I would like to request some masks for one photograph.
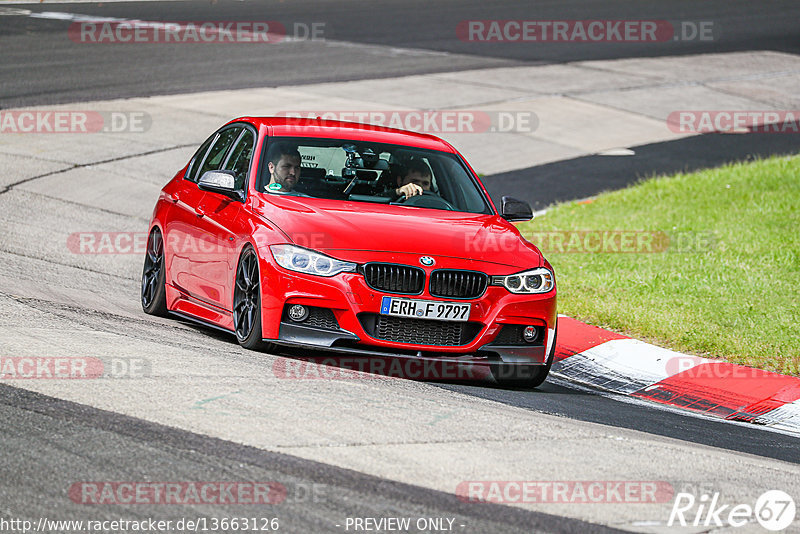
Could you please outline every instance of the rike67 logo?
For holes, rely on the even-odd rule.
[[[718,492],[712,494],[704,493],[697,497],[691,493],[680,492],[676,495],[667,526],[694,527],[741,527],[756,522],[769,531],[780,531],[785,529],[794,521],[796,514],[796,506],[792,497],[781,490],[770,490],[759,496],[754,505],[745,503],[733,505],[723,503]]]

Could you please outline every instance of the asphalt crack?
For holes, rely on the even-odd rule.
[[[116,157],[88,163],[74,164],[69,167],[52,171],[39,175],[23,179],[5,186],[0,192],[0,196],[23,184],[31,182],[42,178],[65,173],[72,170],[121,161],[128,159],[136,158],[183,148],[193,147],[196,145],[194,144],[184,144],[128,155]]]

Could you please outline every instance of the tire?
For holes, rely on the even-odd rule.
[[[556,348],[557,330],[557,325],[553,337],[553,343],[550,352],[547,357],[545,365],[541,366],[537,365],[497,364],[490,364],[492,374],[495,380],[499,385],[504,386],[531,388],[535,388],[543,384],[548,376],[553,363]]]
[[[151,315],[164,317],[168,316],[165,282],[164,241],[160,230],[155,226],[148,237],[147,247],[143,269],[141,289],[141,303],[144,312]]]
[[[261,306],[261,290],[259,266],[259,258],[252,246],[248,245],[243,250],[240,256],[234,280],[233,313],[234,330],[239,344],[246,349],[262,351],[272,351],[276,348],[274,344],[262,341]]]

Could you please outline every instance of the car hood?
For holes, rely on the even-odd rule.
[[[514,226],[497,215],[474,214],[403,206],[293,197],[270,195],[256,209],[275,224],[297,245],[329,253],[336,257],[345,257],[339,251],[389,252],[469,259],[509,266],[537,267],[543,264],[542,255],[535,246],[524,240]],[[366,254],[347,254],[347,257],[359,262]]]

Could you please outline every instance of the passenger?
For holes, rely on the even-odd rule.
[[[266,187],[268,191],[285,192],[291,192],[298,182],[300,178],[301,170],[301,155],[295,146],[283,143],[278,143],[270,146],[267,156],[268,164],[268,169],[271,176],[269,184]]]
[[[397,189],[386,191],[385,196],[389,196],[395,201],[403,195],[407,198],[423,194],[424,191],[431,191],[432,183],[432,173],[430,167],[422,159],[414,158],[409,161],[405,166],[405,170],[403,175],[397,177]]]

